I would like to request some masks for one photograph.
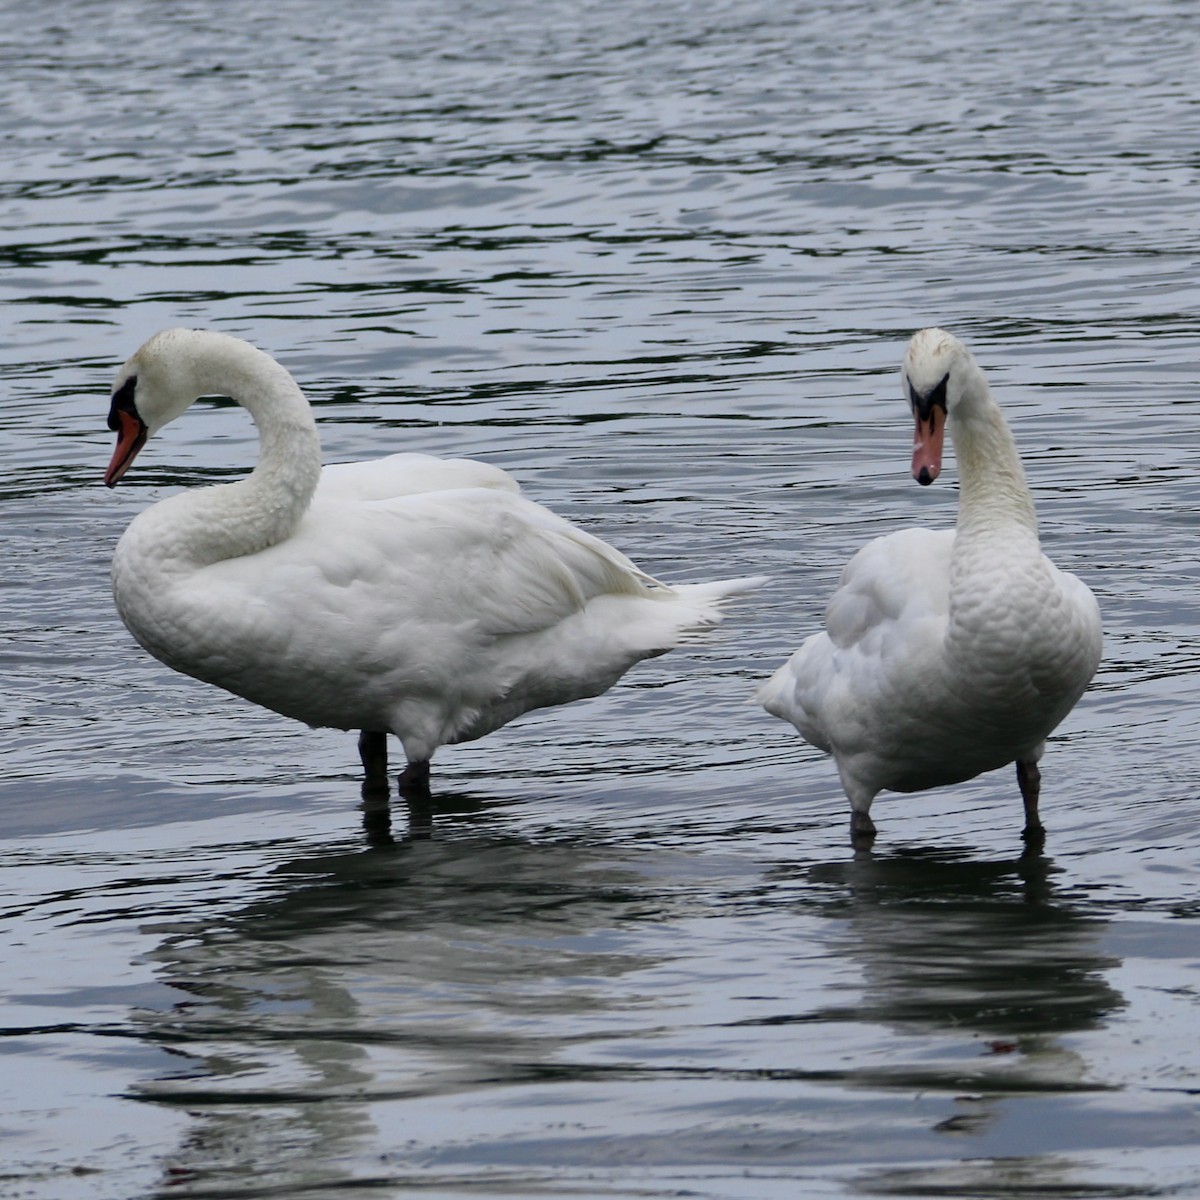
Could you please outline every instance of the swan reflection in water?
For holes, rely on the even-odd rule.
[[[763,872],[743,859],[584,841],[577,834],[536,840],[500,834],[489,804],[464,797],[454,813],[438,812],[438,837],[287,862],[257,884],[258,896],[234,910],[169,927],[156,954],[163,980],[184,997],[172,1012],[139,1013],[140,1036],[175,1055],[180,1068],[142,1087],[142,1099],[187,1108],[196,1123],[169,1165],[207,1183],[245,1176],[292,1191],[351,1178],[461,1185],[472,1169],[499,1173],[517,1190],[605,1163],[712,1163],[714,1153],[742,1171],[768,1161],[797,1169],[852,1163],[861,1144],[894,1151],[898,1171],[920,1161],[980,1159],[974,1170],[1002,1177],[1007,1133],[1029,1094],[1068,1104],[1091,1086],[1084,1052],[1064,1038],[1097,1027],[1123,1003],[1105,977],[1117,961],[1101,949],[1104,927],[1084,898],[1060,889],[1053,861],[1035,854],[994,863],[921,850]],[[803,1009],[761,1017],[767,995],[805,998]],[[1047,1158],[1045,1177],[1071,1179],[1069,1168]],[[914,1127],[914,1094],[925,1098],[926,1126]],[[830,1112],[848,1123],[829,1137]]]
[[[827,915],[846,924],[843,945],[864,967],[866,986],[861,1015],[905,1027],[960,1028],[1003,1038],[1091,1028],[1121,1002],[1103,976],[1117,961],[1097,953],[1095,944],[1106,923],[1086,905],[1058,892],[1053,881],[1061,871],[1050,857],[1032,852],[994,862],[940,850],[908,849],[882,856],[860,852],[846,862],[811,869],[809,881],[840,890],[842,900],[828,904]]]
[[[164,981],[182,996],[172,1011],[137,1013],[142,1039],[165,1048],[180,1065],[137,1091],[143,1101],[184,1107],[196,1118],[186,1140],[170,1158],[167,1182],[242,1183],[252,1173],[256,1188],[320,1189],[377,1169],[394,1185],[415,1169],[414,1141],[426,1136],[427,1146],[469,1137],[473,1107],[488,1134],[487,1105],[461,1099],[587,1074],[564,1064],[564,1051],[596,1029],[636,1019],[641,1003],[620,980],[654,965],[654,957],[614,932],[622,920],[652,901],[645,877],[602,850],[469,832],[488,805],[475,797],[436,801],[439,838],[407,838],[390,845],[296,860],[278,867],[260,887],[260,898],[226,914],[172,926],[155,954]]]
[[[869,1172],[868,1190],[964,1195],[1023,1188],[1032,1169],[1043,1187],[1078,1185],[1077,1164],[1056,1156],[1038,1156],[1050,1107],[1060,1112],[1107,1088],[1092,1072],[1078,1035],[1102,1027],[1126,1002],[1108,980],[1121,961],[1102,947],[1107,924],[1086,897],[1055,886],[1062,871],[1049,856],[1030,850],[1012,859],[988,861],[939,850],[911,849],[879,856],[862,849],[849,861],[807,870],[806,880],[826,894],[822,911],[836,925],[832,943],[861,969],[853,997],[847,998],[844,1019],[885,1030],[885,1061],[870,1062],[855,1072],[860,1084],[949,1098],[931,1116],[928,1168],[908,1164]]]

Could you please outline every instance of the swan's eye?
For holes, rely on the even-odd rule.
[[[924,420],[928,420],[933,410],[938,407],[947,412],[947,390],[949,378],[948,371],[936,386],[923,394],[918,391],[909,379],[908,386],[910,402],[913,408]]]
[[[949,377],[949,372],[947,372],[929,395],[927,403],[932,407],[934,406],[941,407],[944,411],[947,407],[947,389]]]
[[[138,376],[134,375],[125,380],[123,384],[114,392],[107,421],[108,428],[115,433],[119,430],[118,412],[124,411],[138,416],[134,400]]]

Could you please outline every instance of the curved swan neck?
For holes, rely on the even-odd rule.
[[[960,538],[1003,528],[1010,539],[1015,525],[1037,538],[1037,517],[1024,470],[1014,439],[980,369],[973,362],[961,394],[948,424],[959,466],[960,490],[957,530]]]
[[[321,472],[321,452],[316,426],[308,402],[288,372],[265,353],[237,339],[214,333],[197,334],[186,369],[186,387],[192,397],[215,394],[229,396],[249,412],[259,433],[259,461],[246,480],[189,491],[173,499],[166,508],[163,535],[170,530],[173,553],[194,567],[254,553],[290,537],[309,505]]]

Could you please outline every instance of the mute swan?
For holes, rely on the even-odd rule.
[[[483,463],[410,454],[322,468],[318,432],[308,403],[290,374],[270,356],[239,339],[216,332],[174,329],[153,336],[116,375],[108,424],[119,436],[104,482],[116,486],[149,436],[183,413],[200,395],[228,395],[248,410],[260,432],[260,462],[246,479],[176,494],[137,515],[117,544],[111,570],[118,613],[142,647],[169,666],[311,726],[358,730],[367,790],[387,790],[387,732],[399,737],[409,764],[399,778],[402,791],[426,790],[430,758],[439,745],[479,738],[530,710],[603,693],[637,661],[663,653],[718,623],[725,601],[764,582],[759,577],[671,587],[651,578],[613,548],[525,498],[509,474]]]
[[[1011,433],[974,357],[960,341],[940,329],[924,329],[911,338],[901,378],[916,421],[912,471],[921,485],[931,484],[940,471],[944,430],[951,430],[960,470],[960,499],[956,530],[905,529],[869,542],[849,561],[827,606],[825,632],[814,634],[756,693],[767,711],[792,723],[809,742],[834,756],[852,810],[851,840],[867,843],[876,834],[869,809],[879,790],[910,792],[963,781],[1014,761],[1025,811],[1024,839],[1038,845],[1045,837],[1038,810],[1041,759],[1046,738],[1074,707],[1098,667],[1103,642],[1096,598],[1081,580],[1056,568],[1040,550],[1034,506]]]

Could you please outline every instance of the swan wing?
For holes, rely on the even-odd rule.
[[[1039,704],[1062,709],[1052,723],[1057,724],[1075,705],[1098,669],[1103,649],[1103,625],[1098,603],[1091,589],[1078,577],[1057,567],[1047,558],[1043,558],[1044,574],[1050,585],[1037,595],[1038,605],[1026,613],[1026,628],[1036,625],[1039,641],[1036,652],[1028,656],[1029,685]]]
[[[293,662],[325,663],[329,669],[368,675],[406,663],[416,671],[487,673],[486,663],[503,654],[501,643],[558,630],[597,600],[638,600],[654,609],[672,607],[651,602],[677,594],[652,580],[618,551],[526,499],[506,491],[476,488],[396,497],[380,501],[330,501],[312,504],[293,537],[253,555],[218,562],[197,570],[172,598],[181,624],[168,639],[177,659],[259,662],[281,656]],[[611,628],[600,632],[622,648],[646,641],[630,662],[678,643],[681,618],[673,615],[670,629],[641,629],[631,610],[624,617],[610,612]],[[572,656],[570,647],[557,646],[553,654]]]
[[[826,630],[833,645],[843,650],[865,642],[883,651],[887,642],[898,648],[903,639],[905,625],[916,620],[947,617],[949,610],[949,565],[954,536],[953,530],[904,529],[877,539],[862,547],[846,565],[826,608]]]
[[[341,542],[353,560],[340,565],[359,581],[373,583],[382,596],[402,594],[408,603],[419,599],[451,620],[469,620],[482,635],[493,637],[535,632],[557,624],[599,595],[643,595],[659,585],[616,549],[521,496],[498,489],[474,488],[417,494],[351,506],[314,506],[297,535],[296,553]]]
[[[671,588],[654,581],[614,548],[518,495],[499,489],[475,488],[362,501],[314,502],[293,537],[258,553],[201,567],[168,596],[156,596],[154,619],[130,621],[143,645],[172,666],[312,725],[396,730],[414,759],[426,758],[438,744],[478,737],[528,710],[601,693],[638,660],[660,653],[717,622],[722,599],[756,587],[757,579]]]
[[[955,532],[907,529],[876,539],[860,549],[844,568],[826,610],[826,629],[809,637],[798,651],[759,689],[758,699],[769,712],[791,722],[809,742],[828,753],[839,742],[869,742],[881,729],[913,709],[912,699],[926,689],[940,667],[949,603],[949,560]]]

